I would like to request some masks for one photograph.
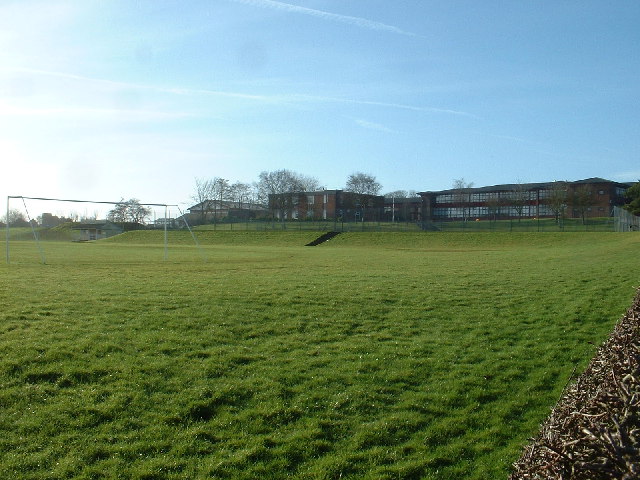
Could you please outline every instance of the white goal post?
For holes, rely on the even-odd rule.
[[[42,263],[45,264],[46,260],[35,229],[27,208],[26,200],[43,201],[50,201],[74,203],[89,204],[114,205],[121,205],[126,202],[122,200],[118,201],[101,201],[39,197],[17,196],[7,196],[6,217],[6,263],[10,264],[10,217],[11,207],[10,203],[12,199],[21,199],[24,207],[24,209],[40,254]],[[169,207],[175,207],[180,211],[179,206],[175,204],[155,203],[139,203],[140,206],[147,207],[159,207],[164,208],[164,220],[163,224],[164,236],[164,260],[168,260],[168,211]],[[187,222],[183,213],[182,218],[190,232],[195,242],[199,246],[194,234]]]

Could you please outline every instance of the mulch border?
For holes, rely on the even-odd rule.
[[[640,478],[640,289],[638,289],[633,304],[618,322],[609,338],[601,345],[585,371],[567,388],[547,419],[542,425],[539,435],[525,448],[521,457],[514,465],[509,480],[542,479],[584,480],[615,479],[628,480]]]

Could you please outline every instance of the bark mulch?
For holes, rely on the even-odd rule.
[[[576,382],[568,387],[542,427],[539,434],[525,450],[522,456],[514,465],[510,480],[531,479],[568,479],[577,480],[620,479],[625,480],[640,479],[640,288],[634,302],[625,315],[616,325],[608,340],[601,346],[583,374],[579,376]]]

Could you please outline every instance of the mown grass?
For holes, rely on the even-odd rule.
[[[200,251],[187,232],[170,232],[168,261],[163,261],[162,233],[134,232],[104,242],[42,242],[47,264],[41,265],[33,242],[12,242],[12,264],[0,267],[3,282],[0,317],[0,477],[32,479],[83,478],[177,479],[182,478],[414,479],[505,478],[511,463],[555,402],[574,368],[579,372],[629,304],[638,285],[640,235],[632,234],[474,234],[348,233],[318,247],[301,247],[315,236],[309,232],[252,233],[242,232],[198,232]]]

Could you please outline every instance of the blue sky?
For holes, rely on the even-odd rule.
[[[209,0],[205,1],[131,0],[3,0],[0,4],[0,157],[4,166],[0,181],[0,194],[105,200],[134,197],[146,202],[188,204],[197,177],[253,182],[261,171],[285,168],[318,178],[326,188],[342,188],[349,174],[360,170],[375,175],[385,192],[399,189],[424,191],[450,188],[454,179],[463,178],[478,186],[505,183],[580,179],[597,176],[617,181],[637,181],[640,172],[640,1],[569,1],[291,0]]]

